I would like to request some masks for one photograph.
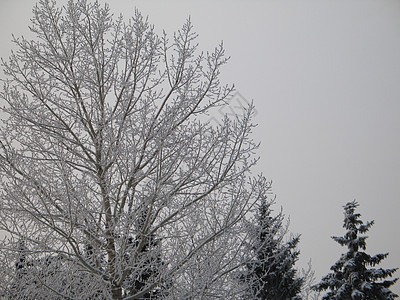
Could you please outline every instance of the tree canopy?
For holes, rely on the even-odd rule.
[[[245,271],[240,276],[240,280],[244,286],[248,299],[301,299],[300,294],[304,278],[302,278],[294,267],[300,253],[297,247],[300,240],[300,236],[291,237],[288,241],[284,240],[289,226],[284,224],[284,216],[282,210],[275,216],[272,215],[272,205],[274,201],[267,202],[264,198],[259,205],[255,219],[249,226],[249,238],[248,243],[252,258],[246,265]]]
[[[243,263],[235,253],[241,253],[244,235],[243,218],[257,200],[264,197],[271,185],[262,177],[252,177],[250,170],[257,160],[253,154],[259,145],[251,139],[253,106],[249,106],[235,116],[225,117],[217,125],[208,122],[209,114],[216,108],[228,105],[234,88],[220,83],[220,71],[228,59],[221,43],[211,52],[199,52],[196,40],[197,36],[189,19],[171,38],[167,34],[157,35],[152,25],[137,10],[128,21],[112,15],[108,6],[83,0],[71,1],[61,8],[54,1],[42,0],[34,7],[31,30],[35,37],[32,41],[20,36],[14,39],[16,50],[2,63],[6,76],[0,96],[3,111],[7,116],[0,129],[0,229],[7,236],[0,244],[2,294],[13,299],[29,297],[35,289],[46,299],[90,299],[139,299],[169,286],[168,295],[172,299],[225,297],[232,298],[235,292],[229,273]],[[21,262],[27,276],[16,275],[16,261]],[[15,294],[15,282],[25,280],[26,284]],[[157,268],[150,272],[149,265],[157,261]],[[70,286],[75,283],[88,288],[80,289]]]

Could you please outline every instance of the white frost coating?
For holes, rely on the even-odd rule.
[[[246,233],[242,220],[256,201],[266,198],[271,185],[262,177],[251,178],[250,170],[256,161],[253,154],[258,145],[251,138],[253,107],[249,106],[242,115],[223,119],[218,126],[211,126],[205,119],[213,108],[225,104],[234,88],[220,85],[219,70],[227,61],[222,44],[209,53],[198,53],[196,37],[189,20],[173,37],[157,36],[145,18],[138,12],[127,22],[111,16],[108,7],[71,0],[66,7],[59,9],[52,2],[44,0],[34,9],[32,30],[36,35],[36,41],[15,39],[18,49],[4,66],[7,78],[0,96],[8,105],[2,110],[9,116],[0,130],[0,230],[7,232],[7,238],[0,243],[0,287],[3,298],[16,299],[137,299],[151,296],[166,299],[234,299],[239,293],[231,274],[243,265],[243,241]]]

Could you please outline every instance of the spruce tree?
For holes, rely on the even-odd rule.
[[[398,279],[386,280],[398,269],[392,269],[372,268],[388,256],[388,253],[371,256],[364,252],[366,249],[366,240],[367,236],[360,236],[368,231],[374,223],[374,221],[364,223],[360,218],[360,214],[355,212],[356,208],[360,205],[355,201],[347,203],[344,207],[344,227],[347,231],[343,237],[331,237],[342,246],[346,246],[349,250],[330,268],[333,272],[322,278],[321,282],[313,287],[319,291],[329,290],[323,299],[393,299],[399,296],[389,290],[389,287],[395,283]]]
[[[127,241],[129,252],[125,254],[125,258],[127,265],[126,269],[130,274],[124,284],[124,297],[132,296],[144,289],[150,284],[155,281],[159,281],[160,283],[147,292],[141,295],[139,299],[162,299],[166,297],[168,293],[168,289],[171,285],[170,281],[156,280],[156,278],[160,277],[160,271],[166,267],[162,259],[161,243],[161,239],[157,238],[155,234],[149,233],[148,221],[151,217],[151,213],[147,206],[143,206],[136,221],[137,234],[135,238],[129,237]]]
[[[271,206],[273,202],[268,202],[264,200],[258,208],[258,212],[256,218],[256,224],[252,224],[251,229],[251,235],[253,240],[251,246],[254,257],[246,266],[246,271],[240,276],[241,282],[245,284],[246,288],[246,297],[250,297],[253,299],[300,299],[299,295],[303,281],[301,277],[297,276],[297,270],[293,267],[300,253],[297,248],[300,237],[298,236],[292,238],[287,242],[282,241],[287,229],[283,223],[284,217],[282,211],[275,217],[271,216]]]
[[[15,275],[14,280],[10,288],[9,296],[16,298],[19,293],[21,289],[27,288],[29,284],[32,284],[31,279],[32,278],[28,278],[29,274],[29,263],[27,262],[25,241],[21,239],[18,243],[18,252],[17,259],[15,263]]]
[[[132,273],[128,278],[125,283],[125,296],[130,296],[134,295],[143,288],[150,283],[152,278],[159,276],[159,268],[163,265],[161,259],[159,248],[159,242],[153,234],[146,239],[144,246],[139,248],[139,240],[137,239],[129,238],[128,243],[132,245],[132,249],[139,252],[138,256],[140,261],[135,267],[135,269],[139,269],[141,271],[136,273]],[[156,286],[154,289],[142,295],[140,299],[160,299],[160,287]],[[128,260],[130,259],[129,254],[127,256]]]

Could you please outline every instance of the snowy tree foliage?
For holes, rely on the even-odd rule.
[[[282,210],[276,216],[272,216],[271,206],[274,202],[263,199],[259,205],[257,214],[254,222],[250,224],[250,253],[255,257],[246,264],[246,269],[239,277],[246,291],[246,299],[301,299],[300,294],[304,278],[298,276],[297,271],[293,266],[298,259],[299,252],[297,246],[300,236],[290,238],[289,241],[283,241],[289,225],[284,224],[284,216]]]
[[[232,271],[240,267],[245,234],[242,220],[254,203],[265,196],[271,185],[262,177],[251,178],[250,169],[255,164],[254,151],[258,146],[251,138],[253,109],[252,104],[240,115],[223,118],[216,126],[206,121],[213,108],[228,105],[233,88],[220,83],[219,76],[221,68],[227,61],[222,44],[209,53],[198,52],[195,33],[189,20],[170,38],[165,34],[157,35],[147,20],[137,10],[129,21],[111,15],[109,7],[83,0],[69,1],[64,8],[49,0],[41,0],[34,9],[31,28],[36,39],[14,38],[16,49],[7,61],[2,61],[5,77],[0,95],[2,110],[7,116],[0,129],[0,231],[6,236],[0,244],[0,287],[3,298],[18,299],[139,299],[152,297],[167,299],[232,299],[237,296]]]
[[[344,227],[347,231],[343,237],[331,237],[342,246],[346,246],[349,250],[330,268],[333,272],[322,278],[321,282],[313,287],[319,291],[329,290],[322,299],[393,299],[399,296],[390,291],[389,287],[395,283],[398,279],[388,280],[397,269],[372,268],[381,262],[389,253],[371,256],[364,252],[366,249],[366,236],[359,235],[366,233],[374,223],[373,221],[365,223],[360,220],[360,214],[355,212],[356,208],[360,205],[355,201],[347,203],[344,207]]]

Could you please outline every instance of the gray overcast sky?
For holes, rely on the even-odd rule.
[[[189,14],[199,35],[200,49],[210,50],[222,40],[232,61],[224,68],[223,78],[226,83],[235,83],[238,91],[249,101],[254,100],[257,109],[255,138],[261,142],[259,154],[261,158],[257,170],[273,181],[278,203],[291,218],[291,232],[302,234],[300,268],[311,258],[318,280],[329,272],[329,268],[345,250],[329,238],[333,235],[343,235],[343,204],[354,199],[360,202],[360,212],[364,221],[375,219],[367,241],[367,253],[391,252],[381,267],[400,267],[399,215],[400,200],[400,1],[371,1],[367,0],[309,1],[213,1],[109,0],[111,8],[116,13],[122,12],[126,18],[132,14],[135,6],[150,19],[158,31],[164,29],[170,33],[179,29]],[[0,0],[0,57],[7,57],[12,46],[10,42],[11,33],[27,35],[33,0]],[[400,295],[400,282],[392,289]]]

